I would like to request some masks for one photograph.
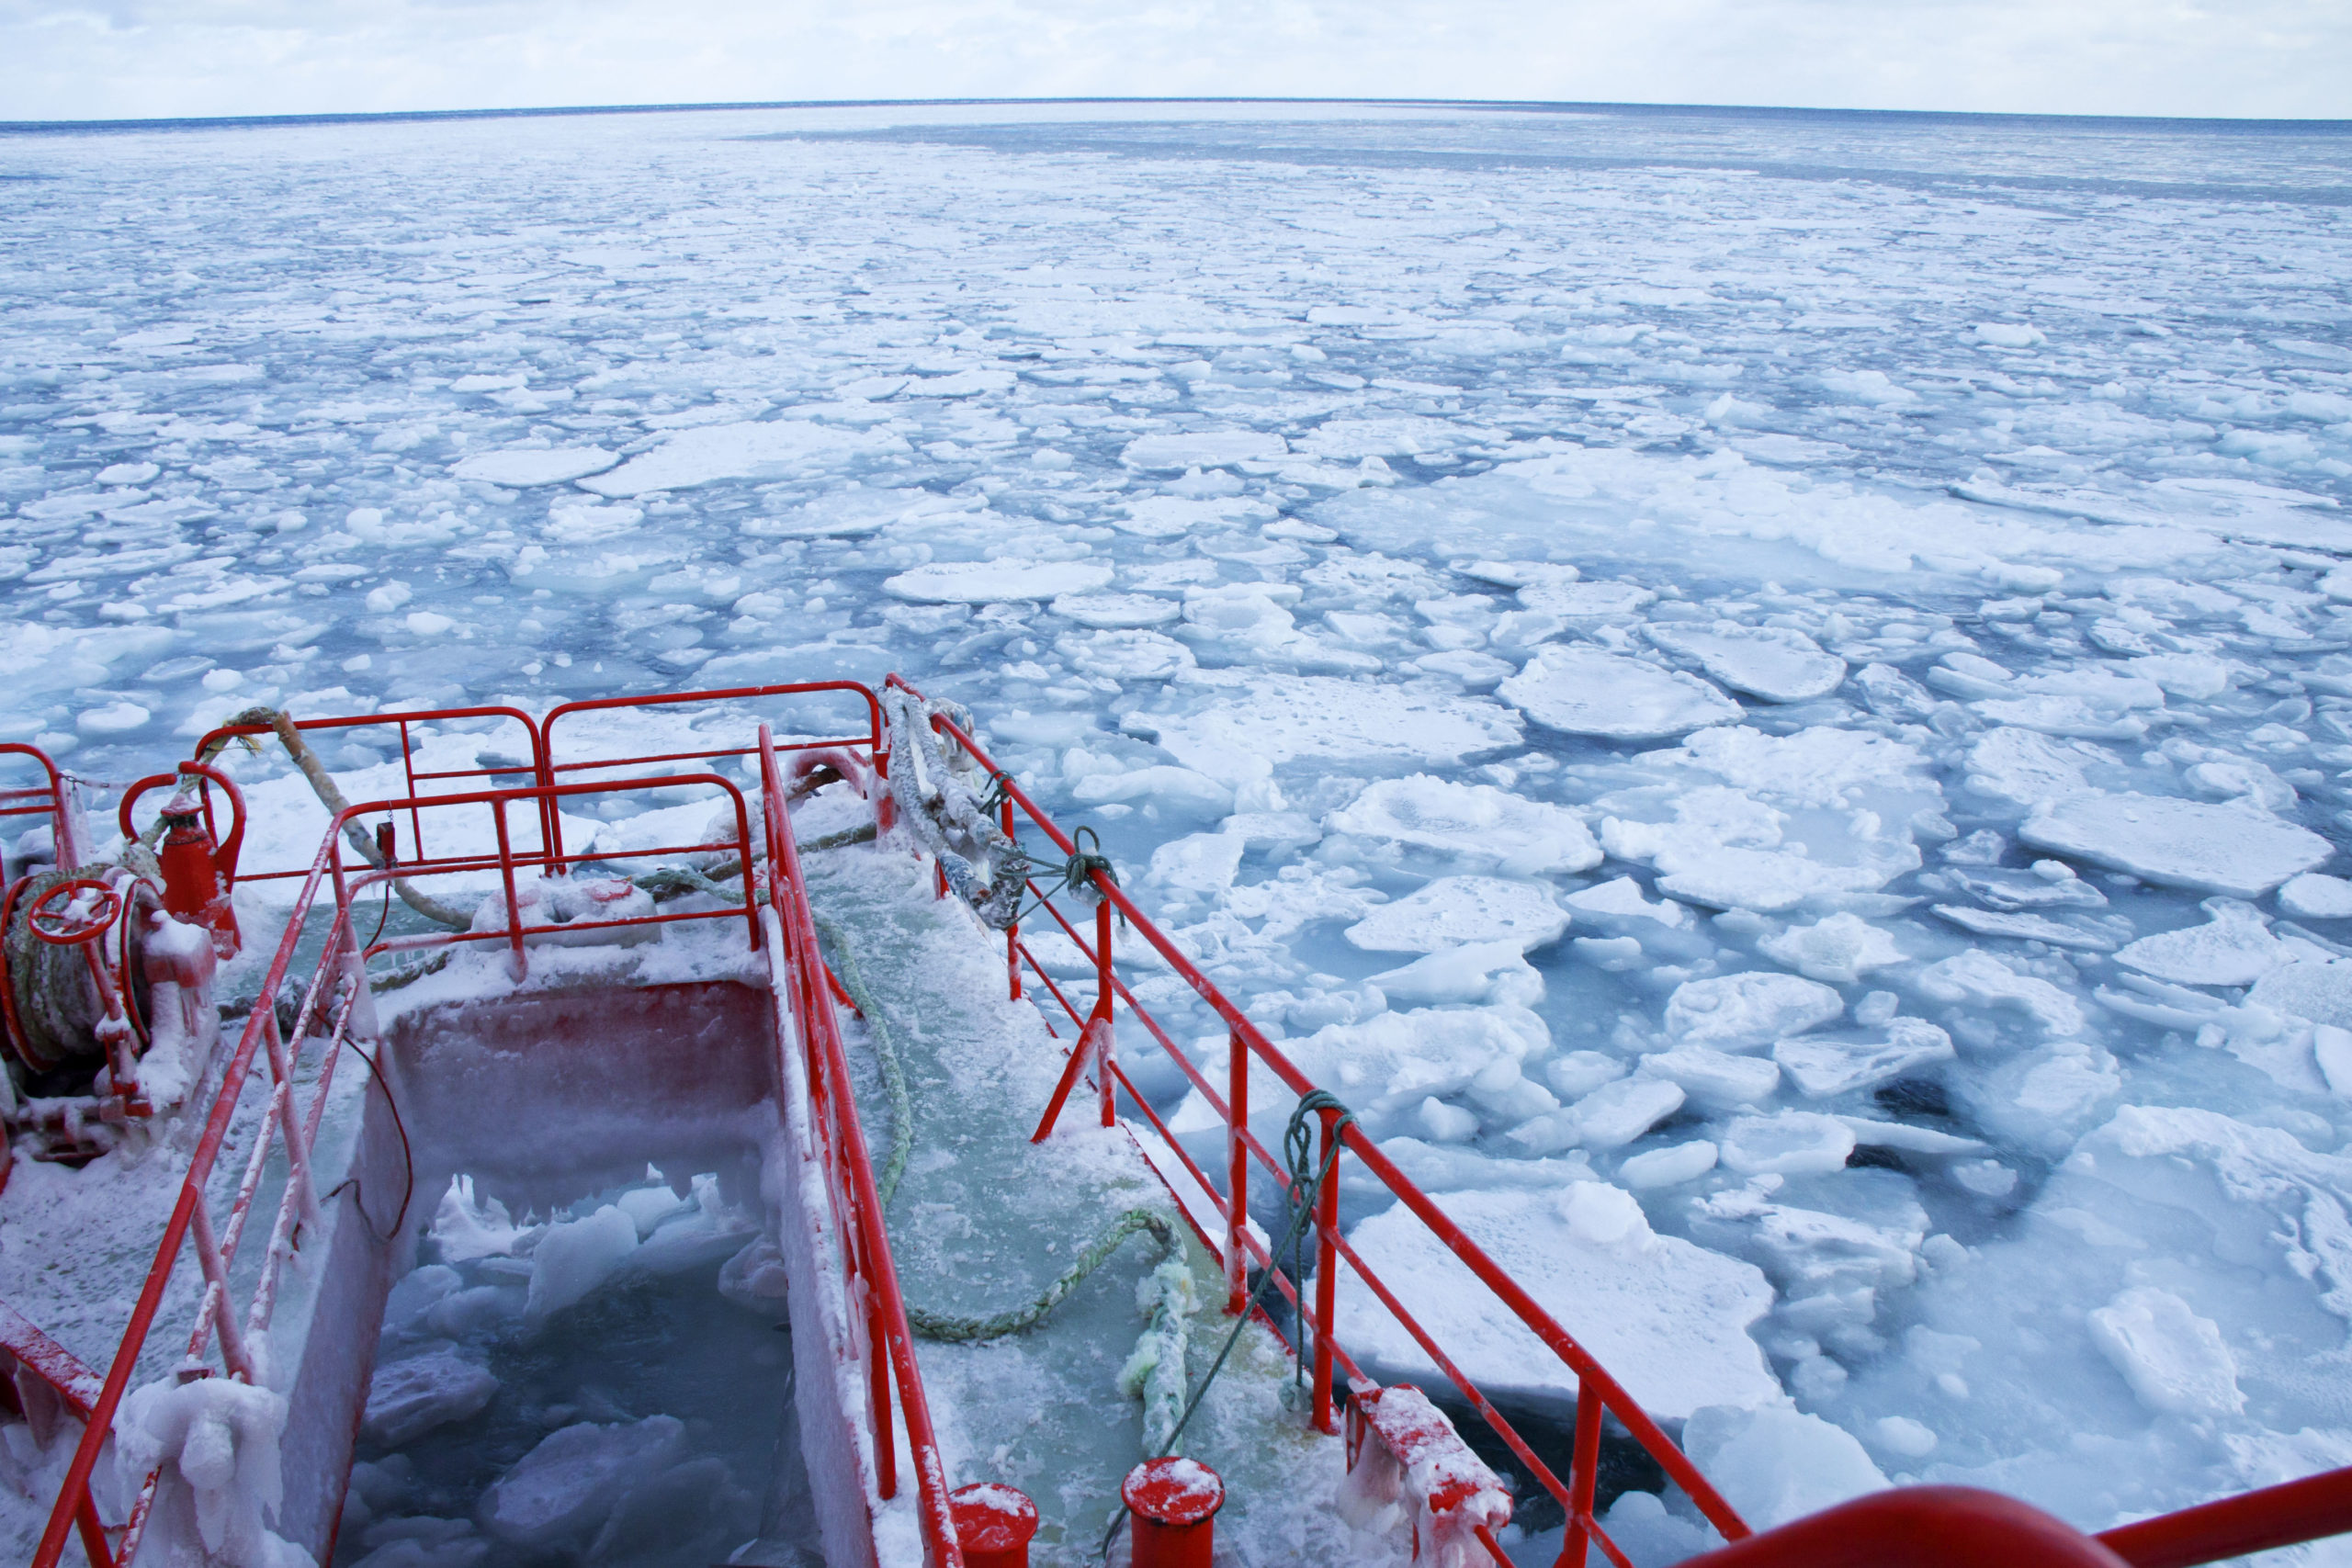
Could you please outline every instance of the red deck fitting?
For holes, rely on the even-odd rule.
[[[1030,1542],[1039,1527],[1039,1513],[1030,1498],[1015,1488],[993,1483],[979,1483],[961,1486],[948,1495],[955,1531],[967,1568],[1028,1568]]]
[[[1216,1472],[1195,1460],[1168,1456],[1145,1461],[1126,1474],[1120,1492],[1131,1516],[1132,1568],[1212,1568],[1215,1517],[1226,1501],[1225,1485]]]

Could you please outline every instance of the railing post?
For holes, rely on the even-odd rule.
[[[895,1497],[897,1490],[896,1459],[890,1385],[891,1375],[886,1325],[870,1271],[859,1281],[866,1310],[866,1337],[878,1494],[886,1501]]]
[[[1321,1110],[1321,1158],[1329,1168],[1318,1195],[1317,1224],[1318,1238],[1316,1280],[1315,1333],[1312,1404],[1314,1427],[1327,1435],[1337,1431],[1332,1400],[1333,1363],[1331,1331],[1336,1292],[1339,1169],[1336,1110]]]
[[[197,1247],[198,1265],[206,1283],[198,1332],[201,1334],[201,1314],[211,1314],[220,1341],[224,1368],[232,1374],[250,1382],[253,1369],[230,1300],[227,1259],[222,1257],[200,1188],[190,1215],[192,1237]]]
[[[1019,945],[1019,921],[1015,919],[1006,927],[1006,948],[1010,999],[1016,1001],[1022,999],[1023,992]],[[1001,804],[1001,827],[1009,841],[1014,833],[1013,807],[1009,799]],[[1017,913],[1020,899],[1016,895],[1014,907]],[[1021,891],[1026,893],[1025,886]]]
[[[1245,1138],[1249,1113],[1249,1050],[1241,1031],[1237,1025],[1228,1030],[1228,1179],[1226,1270],[1228,1288],[1227,1314],[1238,1314],[1246,1309],[1249,1295],[1248,1259],[1245,1243],[1249,1215],[1249,1162]]]
[[[116,1560],[107,1543],[104,1527],[91,1496],[85,1488],[75,1510],[74,1522],[92,1568],[113,1568]]]
[[[492,800],[502,876],[506,902],[510,953],[511,978],[518,984],[526,978],[527,972],[512,854],[503,798]]]
[[[1602,1402],[1588,1379],[1578,1377],[1574,1447],[1569,1484],[1568,1515],[1561,1555],[1555,1561],[1555,1568],[1585,1568],[1596,1489],[1603,1411]]]
[[[1113,1024],[1114,984],[1112,942],[1113,913],[1108,897],[1102,895],[1096,908],[1096,931],[1098,970],[1098,994],[1086,1033],[1098,1034],[1095,1068],[1099,1081],[1101,1125],[1106,1128],[1115,1126],[1114,1063],[1114,1046]]]

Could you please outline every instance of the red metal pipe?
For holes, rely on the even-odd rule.
[[[2352,1468],[2343,1468],[2109,1529],[2096,1539],[2134,1568],[2179,1568],[2253,1553],[2352,1531]]]
[[[1330,1435],[1338,1430],[1332,1396],[1332,1326],[1336,1297],[1339,1221],[1338,1196],[1340,1172],[1335,1132],[1339,1112],[1328,1108],[1319,1111],[1321,1168],[1325,1172],[1317,1196],[1317,1229],[1318,1233],[1312,1388],[1313,1423],[1317,1429]]]
[[[822,1055],[831,1081],[835,1116],[831,1129],[845,1170],[849,1201],[860,1219],[869,1224],[876,1242],[867,1258],[867,1284],[874,1295],[915,1470],[920,1525],[932,1568],[966,1568],[949,1505],[946,1479],[885,1228],[870,1156],[854,1103],[848,1100],[848,1068],[837,1019],[829,1004],[814,1006],[821,993],[803,977],[810,1006],[808,1037],[813,1050]],[[775,837],[770,895],[781,927],[788,931],[788,952],[813,956],[817,953],[813,919],[788,822]],[[763,793],[770,800],[780,800],[773,739],[763,723],[760,734]],[[876,1433],[877,1446],[895,1441],[888,1429]]]
[[[1602,1421],[1602,1403],[1592,1396],[1585,1382],[1579,1380],[1567,1505],[1567,1523],[1558,1568],[1584,1568],[1593,1517]]]
[[[1227,1314],[1231,1316],[1245,1311],[1250,1293],[1243,1241],[1248,1230],[1249,1156],[1244,1137],[1249,1112],[1249,1050],[1238,1032],[1228,1029],[1228,1105],[1227,1235],[1225,1247],[1225,1262],[1228,1289]]]
[[[2099,1541],[2022,1501],[1976,1488],[1924,1485],[1871,1494],[1688,1560],[1685,1568],[2125,1568],[2126,1560]]]

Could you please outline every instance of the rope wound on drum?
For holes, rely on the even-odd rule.
[[[888,784],[906,829],[935,861],[950,889],[993,929],[1005,930],[1016,922],[1031,870],[1029,857],[996,818],[1011,782],[999,771],[989,775],[985,795],[975,790],[969,779],[978,772],[976,761],[958,746],[951,758],[933,720],[944,716],[969,734],[973,718],[960,705],[940,700],[926,701],[907,691],[891,687],[881,697],[893,760]]]

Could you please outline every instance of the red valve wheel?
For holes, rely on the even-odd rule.
[[[28,924],[37,938],[54,946],[75,946],[95,941],[112,926],[122,908],[121,897],[107,883],[93,878],[79,878],[54,886],[39,899],[28,915]],[[96,910],[77,909],[70,906],[80,894],[96,894]]]

